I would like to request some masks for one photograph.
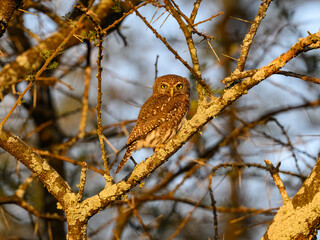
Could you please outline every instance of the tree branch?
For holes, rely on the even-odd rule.
[[[15,10],[19,7],[22,1],[23,0],[1,0],[0,3],[0,38],[3,36],[10,20],[13,15]]]
[[[0,128],[0,146],[28,168],[41,180],[48,190],[60,203],[63,207],[67,202],[69,200],[64,197],[70,195],[75,195],[68,184],[61,177],[46,161],[33,151],[31,147],[24,143],[19,137],[15,136],[11,133],[6,131],[2,128]]]
[[[262,238],[262,240],[270,240],[299,239],[311,239],[310,237],[314,236],[316,232],[319,227],[320,216],[319,212],[320,194],[320,157],[315,166],[309,176],[291,202],[283,205],[279,210],[273,220],[271,224]]]
[[[320,41],[320,30],[319,32],[304,38],[299,39],[297,43],[293,45],[291,49],[274,60],[268,65],[258,70],[253,76],[246,79],[242,82],[227,90],[225,92],[222,96],[213,100],[208,104],[199,107],[197,113],[193,116],[191,120],[187,121],[176,135],[169,141],[165,144],[164,148],[159,149],[156,153],[144,161],[136,165],[129,177],[103,190],[97,195],[83,201],[82,205],[82,209],[88,212],[89,216],[91,216],[104,208],[118,199],[149,176],[154,171],[165,162],[179,149],[197,132],[214,117],[231,104],[243,95],[249,93],[247,91],[271,75],[275,73],[287,63],[290,60],[295,57],[307,47],[319,41]],[[95,207],[89,210],[88,206],[92,207],[93,202]]]
[[[54,33],[46,39],[42,41],[37,45],[24,52],[18,56],[15,60],[3,67],[0,73],[0,92],[6,90],[10,89],[11,85],[16,84],[24,80],[26,75],[29,75],[37,71],[42,65],[45,61],[45,59],[41,57],[41,52],[51,50],[55,50],[59,45],[63,41],[73,28],[73,24],[69,24],[65,23],[56,33]],[[103,0],[94,8],[93,12],[100,21],[101,23],[101,27],[104,27],[114,22],[114,18],[121,18],[121,13],[116,16],[113,8],[114,4],[113,0]],[[90,20],[86,20],[82,25],[78,26],[77,34],[80,36],[88,36],[90,30],[95,28]],[[79,38],[73,37],[64,45],[64,50],[68,49],[80,43]],[[128,11],[128,5],[121,11]],[[133,4],[137,4],[135,0]]]
[[[243,40],[242,49],[238,63],[235,73],[242,72],[244,69],[247,57],[254,37],[255,36],[259,26],[261,22],[266,15],[266,12],[272,0],[264,0],[261,4],[259,8],[259,10],[253,22],[249,31]]]

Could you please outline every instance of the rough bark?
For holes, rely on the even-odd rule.
[[[0,38],[1,38],[6,30],[7,26],[15,11],[20,5],[22,1],[23,0],[1,0],[0,3]]]
[[[262,239],[263,240],[275,240],[296,239],[294,240],[311,239],[316,234],[320,224],[320,158],[319,158],[314,168],[298,192],[291,201],[282,206],[277,213]]]

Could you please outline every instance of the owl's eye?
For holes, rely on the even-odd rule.
[[[163,84],[161,86],[162,89],[166,89],[168,86],[169,85]]]
[[[183,88],[183,84],[177,84],[176,87],[178,90]]]

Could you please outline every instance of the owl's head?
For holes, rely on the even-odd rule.
[[[157,78],[155,81],[153,88],[153,93],[156,94],[164,94],[172,96],[170,97],[180,94],[187,94],[189,97],[190,91],[190,85],[188,80],[187,79],[177,75],[169,74],[170,75],[165,75]]]

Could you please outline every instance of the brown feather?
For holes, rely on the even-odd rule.
[[[176,134],[179,129],[188,110],[189,104],[190,85],[187,79],[176,75],[166,75],[156,79],[153,88],[153,93],[142,106],[135,126],[129,136],[127,143],[128,148],[116,171],[117,174],[123,167],[130,157],[133,151],[138,150],[143,147],[151,148],[155,148],[165,143]]]
[[[119,164],[118,168],[116,170],[115,174],[116,174],[122,169],[129,159],[132,154],[132,153],[135,149],[136,145],[136,142],[134,142],[128,146],[126,151],[120,163]]]

